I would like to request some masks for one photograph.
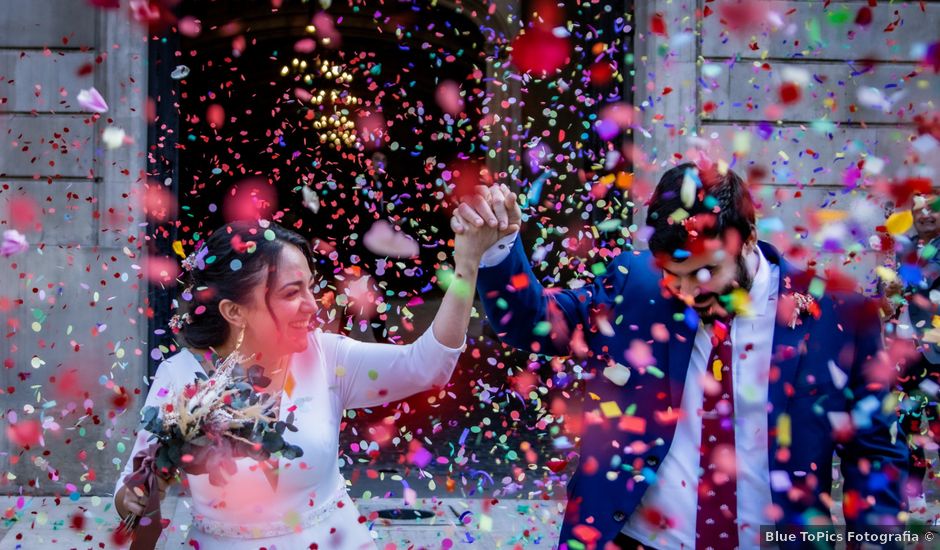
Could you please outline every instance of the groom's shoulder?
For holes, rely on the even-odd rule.
[[[799,293],[817,296],[819,302],[821,315],[831,315],[838,326],[859,328],[863,323],[880,323],[878,314],[879,306],[878,301],[859,292],[857,280],[841,272],[829,271],[821,273],[809,268],[809,270],[792,270],[785,278],[781,286],[784,293]]]
[[[652,254],[647,250],[624,250],[611,258],[606,267],[605,277],[603,282],[604,286],[619,294],[645,294],[658,292],[661,273],[655,265]]]
[[[653,256],[649,250],[624,250],[612,258],[607,269],[608,273],[616,274],[633,279],[633,278],[646,280],[653,277],[658,279],[660,272],[655,264]]]

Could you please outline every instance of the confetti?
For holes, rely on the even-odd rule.
[[[217,256],[199,247],[214,229],[233,219],[270,220],[297,231],[315,249],[317,317],[326,330],[394,344],[413,341],[427,324],[442,290],[455,284],[449,214],[480,183],[505,182],[519,197],[525,220],[520,242],[536,276],[513,273],[505,294],[526,293],[536,281],[554,290],[587,288],[637,268],[611,262],[649,239],[644,207],[660,173],[686,160],[701,166],[685,175],[670,220],[696,228],[695,201],[717,204],[702,185],[708,170],[744,175],[758,203],[757,237],[781,250],[794,265],[814,267],[805,296],[859,289],[874,296],[889,284],[911,285],[924,278],[938,253],[928,244],[891,265],[881,260],[916,244],[916,212],[940,206],[923,196],[935,188],[940,125],[933,93],[940,62],[937,36],[921,29],[936,12],[931,3],[815,3],[703,2],[699,10],[667,2],[641,16],[585,2],[480,3],[473,9],[437,2],[261,2],[249,14],[182,3],[133,1],[124,21],[167,54],[155,65],[116,71],[139,46],[122,43],[124,31],[84,44],[80,27],[17,61],[33,73],[29,63],[55,61],[61,79],[17,76],[5,105],[41,121],[11,128],[2,160],[3,255],[12,281],[0,296],[10,353],[2,358],[11,380],[1,391],[12,401],[4,433],[13,446],[4,479],[86,505],[86,515],[64,514],[57,525],[89,530],[92,518],[114,516],[108,498],[89,508],[86,498],[125,464],[149,363],[172,357],[182,349],[168,322],[180,306],[205,290],[185,287],[194,269],[245,270],[243,261]],[[519,315],[506,297],[488,321],[475,309],[466,350],[453,380],[435,390],[378,408],[348,410],[342,422],[340,463],[354,494],[364,478],[374,485],[360,503],[381,495],[443,517],[454,514],[424,494],[460,499],[460,532],[439,531],[442,548],[495,539],[498,546],[552,545],[561,516],[566,485],[575,468],[625,484],[654,480],[657,473],[635,461],[664,443],[655,437],[698,412],[674,408],[642,410],[642,391],[669,380],[671,367],[658,350],[684,342],[701,324],[696,311],[683,305],[648,328],[618,311],[590,310],[586,326],[570,333],[553,311],[531,330],[544,341],[570,341],[573,355],[556,358],[505,349],[483,322],[517,323]],[[807,403],[806,412],[830,423],[835,438],[851,433],[890,399],[838,415]],[[593,462],[580,446],[586,430],[602,429],[622,453],[618,464]],[[386,365],[336,365],[335,379],[387,385]],[[770,426],[783,462],[798,449],[800,415]],[[721,300],[743,318],[758,311],[748,291],[736,288]],[[835,388],[848,391],[848,372],[835,358],[824,372]],[[602,363],[590,362],[589,343],[621,342]],[[274,236],[267,225],[252,238],[231,243],[245,253]],[[771,471],[772,489],[785,492],[804,480]],[[595,525],[578,525],[572,547],[599,539]],[[940,318],[923,320],[924,342],[940,341]],[[25,498],[7,516],[23,526],[33,505]],[[533,524],[506,534],[504,520],[515,512]],[[120,8],[113,0],[81,2],[87,13]],[[781,298],[780,315],[801,318],[797,304]],[[363,523],[382,533],[382,520],[363,508]],[[669,525],[665,510],[648,510],[648,518]],[[66,66],[56,44],[82,59]],[[694,280],[710,284],[718,275],[699,269]],[[693,257],[689,246],[671,251],[676,261]],[[899,364],[901,352],[886,349],[887,363]],[[627,393],[615,400],[592,385]]]
[[[92,88],[80,90],[76,97],[77,100],[81,107],[87,111],[98,113],[103,113],[107,112],[109,108],[107,103],[98,91],[93,86]]]
[[[188,66],[180,64],[176,66],[173,70],[170,75],[172,79],[176,80],[180,80],[184,79],[189,76],[190,70]]]
[[[620,417],[623,414],[619,406],[616,402],[612,401],[608,401],[600,404],[601,410],[605,417],[610,418]]]
[[[393,228],[389,223],[383,220],[379,220],[374,223],[364,236],[363,243],[369,250],[378,255],[396,258],[408,258],[417,256],[419,252],[418,244],[415,240],[402,232]]]
[[[125,144],[127,136],[123,129],[111,126],[102,131],[102,140],[108,149],[116,149]]]
[[[14,229],[9,229],[3,231],[3,238],[0,244],[0,256],[8,258],[26,251],[29,247],[26,237],[21,233]]]

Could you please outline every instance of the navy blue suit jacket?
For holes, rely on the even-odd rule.
[[[585,403],[584,412],[596,411],[600,403],[614,401],[623,412],[630,408],[645,421],[645,433],[622,428],[616,417],[605,423],[583,422],[579,466],[568,484],[568,505],[559,543],[595,541],[597,549],[614,538],[638,504],[670,448],[697,327],[682,319],[683,303],[663,296],[660,285],[661,274],[649,252],[624,252],[612,260],[594,282],[576,290],[545,289],[533,274],[520,237],[504,262],[480,270],[478,289],[488,318],[502,341],[516,348],[551,356],[571,355],[571,340],[584,341],[590,353],[586,390],[600,398]],[[877,368],[871,359],[881,348],[881,328],[876,307],[855,292],[828,293],[816,301],[822,315],[805,317],[793,329],[779,317],[774,331],[768,418],[769,469],[788,473],[792,486],[790,491],[772,491],[773,502],[779,509],[778,526],[814,524],[829,518],[829,509],[821,496],[831,491],[833,450],[840,454],[848,526],[893,523],[900,508],[901,490],[908,454],[902,435],[893,440],[889,431],[896,421],[895,411],[881,409],[891,385],[872,375]],[[600,373],[610,360],[629,366],[624,354],[635,338],[650,344],[657,368],[641,372],[634,368],[627,384],[619,386]],[[790,267],[773,247],[761,241],[763,256],[780,268],[779,296],[796,289],[804,274]],[[856,424],[853,436],[838,442],[833,435],[829,412],[851,413]],[[668,341],[658,342],[651,336],[654,324],[663,324],[670,334]],[[788,415],[792,434],[788,447],[785,435],[777,432],[783,414]],[[624,453],[636,441],[647,445],[641,455]],[[600,330],[606,322],[614,330]]]

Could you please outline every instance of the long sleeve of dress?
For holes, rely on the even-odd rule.
[[[335,389],[344,409],[350,409],[374,406],[402,399],[425,390],[444,385],[451,377],[464,345],[459,348],[450,348],[438,342],[433,333],[433,325],[415,342],[405,345],[380,344],[360,342],[341,335],[322,333],[321,338],[326,348],[327,361],[332,360]]]

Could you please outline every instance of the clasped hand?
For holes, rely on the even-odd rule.
[[[520,231],[522,214],[516,196],[505,184],[487,186],[476,186],[476,193],[463,199],[458,207],[454,210],[450,223],[455,235],[455,257],[459,260],[465,260],[477,265],[484,253],[502,238]]]

